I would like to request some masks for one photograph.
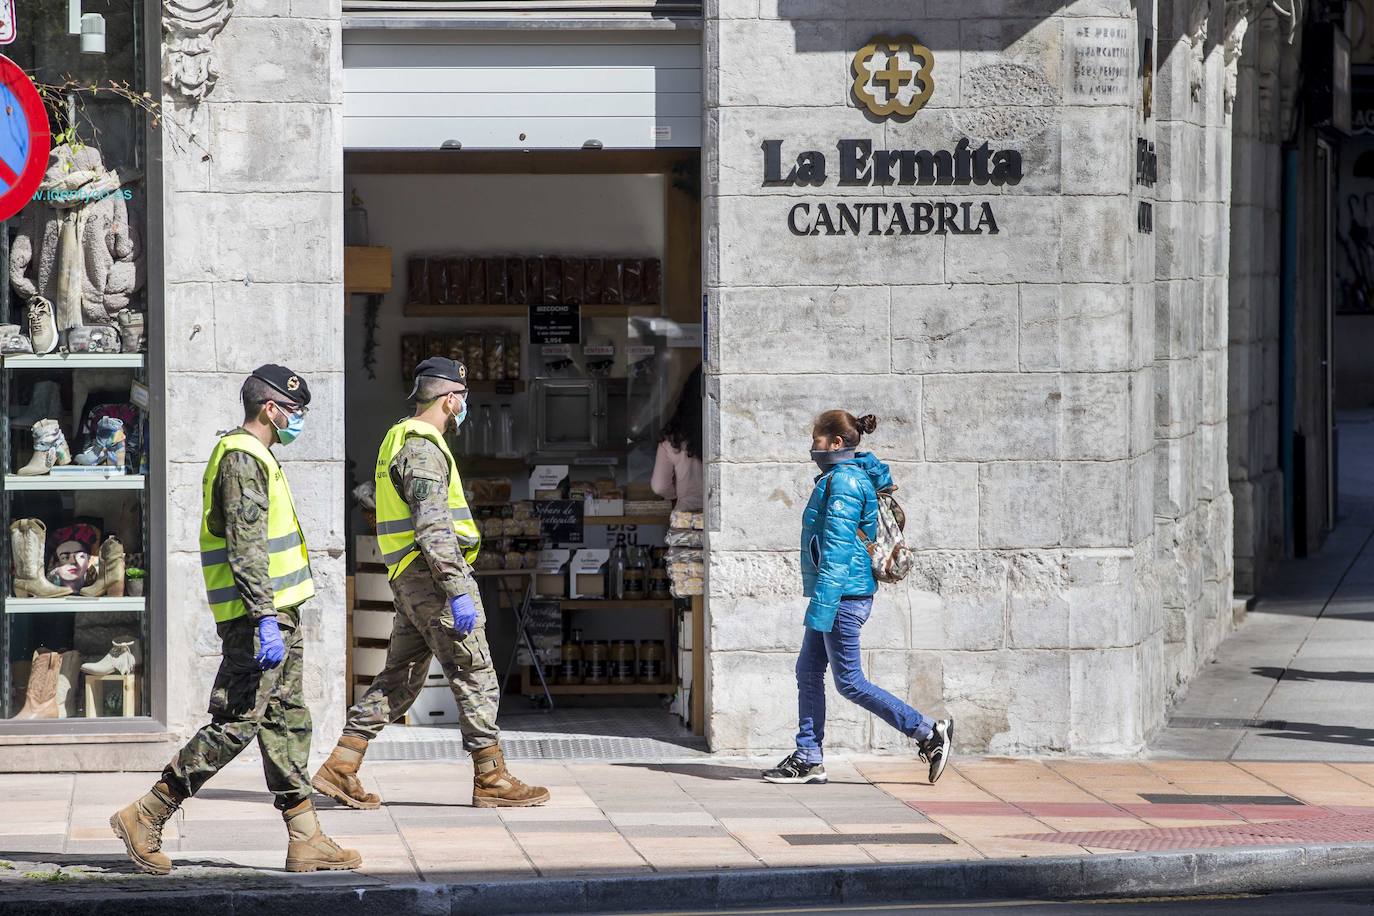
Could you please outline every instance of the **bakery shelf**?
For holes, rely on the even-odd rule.
[[[79,353],[75,354],[61,353],[53,353],[44,355],[24,354],[11,354],[0,356],[6,368],[13,369],[31,369],[142,368],[145,364],[145,355],[140,353]]]
[[[565,599],[560,601],[561,609],[566,610],[643,611],[673,610],[676,603],[672,600],[656,600],[650,599],[636,600],[578,599]]]
[[[550,695],[671,695],[677,692],[676,683],[618,685],[614,684],[602,685],[560,685],[551,682],[547,684]],[[528,695],[542,695],[542,688],[529,666],[521,666],[521,693]]]
[[[50,475],[31,476],[5,475],[3,488],[7,491],[91,491],[118,490],[142,490],[145,485],[145,475],[83,473],[79,475]]]
[[[440,305],[409,303],[404,306],[404,316],[415,318],[478,318],[485,319],[508,318],[527,318],[529,314],[529,305]],[[659,305],[581,305],[579,314],[583,318],[656,317],[662,315],[663,307]]]
[[[669,525],[670,515],[664,514],[662,515],[630,516],[584,516],[584,525],[656,525],[665,527]]]
[[[92,598],[73,596],[62,598],[21,598],[11,597],[4,599],[4,611],[8,614],[26,614],[88,612],[129,612],[142,613],[146,607],[146,599],[142,597],[112,597]]]
[[[468,379],[467,386],[469,391],[478,394],[502,394],[506,395],[523,393],[526,389],[525,381],[512,379],[500,380],[480,380]]]

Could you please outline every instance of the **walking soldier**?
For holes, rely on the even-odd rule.
[[[162,828],[178,807],[256,738],[261,750],[266,781],[286,824],[289,840],[285,869],[292,872],[355,869],[362,865],[357,851],[340,848],[321,830],[313,806],[307,772],[312,722],[303,697],[303,647],[300,606],[315,593],[307,551],[286,478],[271,451],[273,442],[292,443],[301,431],[311,395],[304,379],[284,366],[265,365],[255,370],[241,388],[244,425],[219,439],[203,477],[203,509],[200,539],[202,573],[223,650],[209,705],[212,722],[200,729],[165,768],[161,778],[147,794],[112,816],[110,822],[137,867],[152,874],[168,874],[172,862],[160,849]]]
[[[550,798],[546,788],[525,785],[506,770],[496,721],[500,687],[488,650],[480,595],[470,567],[480,548],[479,530],[468,507],[456,463],[442,435],[446,427],[461,425],[467,414],[466,366],[455,360],[436,357],[423,361],[415,371],[415,414],[391,427],[380,446],[375,469],[378,547],[386,564],[396,612],[385,667],[350,713],[338,745],[313,779],[315,789],[353,808],[376,809],[381,799],[365,790],[356,775],[369,743],[388,723],[399,720],[419,695],[432,659],[437,657],[457,701],[464,748],[471,754],[474,767],[473,805],[480,807],[541,805]]]

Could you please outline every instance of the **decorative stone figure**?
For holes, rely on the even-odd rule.
[[[163,18],[164,44],[162,62],[163,82],[170,91],[194,103],[201,101],[212,90],[219,75],[212,54],[212,40],[224,27],[232,12],[234,0],[163,0]]]
[[[27,302],[39,296],[52,302],[59,332],[87,324],[114,325],[117,312],[129,306],[132,295],[144,284],[141,241],[129,213],[128,186],[142,176],[129,170],[106,171],[98,150],[93,146],[64,144],[53,148],[37,200],[21,213],[19,231],[12,244],[9,270],[12,287]]]

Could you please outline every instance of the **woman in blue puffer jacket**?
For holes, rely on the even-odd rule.
[[[861,668],[860,631],[871,612],[876,587],[870,557],[858,533],[873,541],[878,527],[878,491],[893,486],[888,467],[870,453],[856,451],[863,435],[875,432],[878,421],[872,414],[857,418],[844,410],[830,410],[817,418],[813,431],[812,457],[821,470],[803,516],[801,554],[804,595],[811,599],[805,617],[805,630],[797,665],[799,723],[795,752],[762,775],[765,780],[777,783],[825,783],[827,779],[822,762],[825,715],[825,672],[830,667],[838,693],[916,740],[921,757],[929,764],[930,783],[939,779],[949,755],[953,732],[953,719],[934,721],[867,680]]]

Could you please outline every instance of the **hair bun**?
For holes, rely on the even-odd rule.
[[[878,426],[878,420],[876,416],[870,414],[857,418],[857,426],[860,432],[865,435],[874,433]]]

